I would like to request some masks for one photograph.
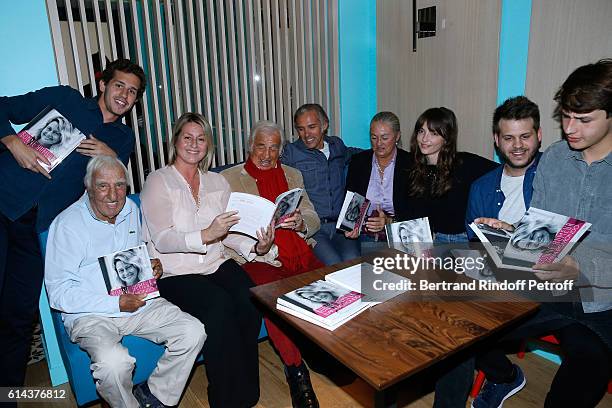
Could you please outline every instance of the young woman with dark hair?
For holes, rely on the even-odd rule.
[[[410,143],[412,157],[414,162],[410,174],[405,199],[408,204],[401,208],[406,211],[397,214],[399,219],[413,219],[423,217],[428,217],[434,236],[435,243],[467,242],[464,220],[471,183],[498,165],[494,162],[468,152],[457,152],[458,124],[453,110],[443,107],[429,109],[422,113],[416,121]]]

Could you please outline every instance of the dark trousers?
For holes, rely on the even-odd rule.
[[[474,367],[475,361],[473,357],[465,358],[462,354],[456,358],[453,358],[438,365],[438,379],[435,385],[435,394],[433,408],[465,408],[466,403],[473,383],[474,375]]]
[[[544,303],[534,316],[501,338],[501,342],[514,342],[554,334],[559,341],[562,353],[562,362],[553,380],[545,401],[545,407],[563,407],[590,408],[596,406],[605,393],[612,371],[612,359],[610,346],[605,342],[606,329],[612,328],[612,310],[603,312],[584,314],[579,303]],[[441,403],[435,407],[464,407],[472,381],[466,383],[465,378],[473,378],[473,363],[467,362],[458,365],[440,378],[436,385],[436,401]],[[513,364],[507,357],[499,342],[494,342],[475,357],[475,367],[484,372],[488,381],[497,383],[512,381]],[[463,384],[463,388],[458,390],[457,384]]]
[[[253,284],[242,268],[232,260],[228,260],[220,266],[215,273],[207,275],[189,275],[168,277],[160,280],[158,286],[162,296],[202,322],[208,336],[203,347],[203,355],[209,384],[208,389],[209,405],[214,408],[238,408],[254,406],[259,398],[259,382],[258,337],[261,324],[261,316],[251,301],[250,288]]]
[[[273,321],[266,317],[264,319],[269,339],[278,353],[283,363],[287,366],[299,366],[302,362],[302,357],[299,348],[294,342],[290,333],[287,333]],[[261,262],[250,262],[243,265],[243,268],[256,285],[260,285],[293,276],[298,274],[281,267],[277,267]]]
[[[37,213],[35,209],[30,211],[16,221],[11,221],[0,213],[0,386],[20,386],[24,383],[26,367],[30,349],[33,325],[37,312],[43,277],[43,265],[37,233],[35,227]]]
[[[569,406],[579,408],[588,408],[596,406],[606,392],[608,382],[612,373],[612,358],[610,349],[598,334],[589,327],[589,321],[609,321],[612,325],[612,311],[586,314],[581,311],[580,304],[544,304],[541,311],[532,319],[505,336],[503,340],[512,341],[528,338],[535,338],[553,333],[559,341],[562,354],[562,362],[553,380],[545,401],[545,407]],[[512,364],[501,349],[493,348],[476,357],[476,367],[485,373],[487,380],[498,383],[511,381],[512,377]]]

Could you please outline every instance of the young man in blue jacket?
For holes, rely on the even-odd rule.
[[[128,60],[122,59],[108,64],[103,72],[99,85],[100,92],[97,98],[84,98],[79,91],[67,86],[48,87],[22,95],[0,98],[0,208],[0,348],[2,352],[0,359],[0,385],[5,386],[19,386],[23,384],[31,339],[33,321],[36,315],[43,277],[43,264],[38,241],[38,233],[46,230],[57,215],[80,197],[84,191],[83,180],[88,159],[100,155],[108,155],[119,158],[126,165],[134,148],[135,137],[133,131],[119,120],[131,110],[144,91],[147,82],[142,68]],[[20,140],[10,124],[27,124],[46,107],[54,108],[84,134],[88,137],[49,174],[39,163],[48,161],[43,155]]]
[[[315,208],[321,222],[321,229],[312,237],[317,242],[314,248],[314,252],[318,259],[327,265],[331,265],[343,261],[353,259],[361,255],[358,241],[345,238],[343,234],[336,231],[336,223],[344,198],[346,180],[345,175],[346,168],[350,155],[349,150],[340,138],[333,136],[327,136],[329,121],[327,114],[319,104],[306,104],[298,108],[294,115],[294,126],[299,136],[298,140],[285,146],[281,160],[283,164],[296,168],[301,171],[307,193]]]
[[[475,181],[471,187],[466,215],[466,230],[471,240],[475,235],[468,226],[478,217],[496,218],[511,224],[518,222],[530,205],[533,189],[533,181],[541,154],[539,150],[541,144],[542,134],[539,109],[535,103],[523,96],[518,96],[507,100],[495,109],[493,120],[493,135],[496,148],[503,164]]]
[[[495,109],[492,124],[493,137],[497,152],[502,160],[502,164],[478,179],[471,186],[465,220],[468,237],[473,240],[475,235],[469,226],[476,218],[483,217],[501,219],[511,224],[517,222],[530,205],[533,189],[533,181],[541,154],[539,150],[542,137],[539,108],[535,103],[522,95],[507,100]],[[471,376],[474,361],[470,360],[442,377],[436,385],[435,408],[464,407],[471,384]]]

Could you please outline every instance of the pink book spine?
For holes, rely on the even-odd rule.
[[[370,201],[366,200],[361,204],[360,211],[358,219],[353,230],[354,231],[361,231],[363,222],[365,217],[365,214],[367,210],[369,202]]]
[[[27,131],[23,130],[16,135],[23,141],[23,143],[29,146],[41,154],[50,161],[55,159],[54,154],[35,140]]]
[[[295,214],[295,211],[288,214],[286,214],[278,218],[277,222],[276,220],[276,225],[282,224],[285,220],[289,218]]]
[[[112,296],[119,296],[122,294],[127,293],[127,290],[124,292],[123,288],[117,288],[112,290],[108,293]],[[126,289],[128,288],[125,288]]]
[[[537,262],[541,264],[548,263],[554,263],[557,257],[572,240],[576,233],[581,229],[585,222],[583,221],[570,218],[556,235],[554,239],[542,253]]]
[[[128,289],[128,293],[139,294],[146,294],[154,292],[158,290],[157,283],[155,279],[147,279],[149,280],[142,281],[130,286]]]
[[[156,279],[148,279],[150,280],[143,281],[130,286],[126,288],[124,287],[111,290],[109,294],[113,296],[119,296],[124,293],[131,294],[146,294],[158,291]]]
[[[351,292],[336,299],[330,306],[322,306],[314,310],[316,314],[323,317],[327,317],[338,311],[362,298],[363,296],[362,294],[355,292]]]

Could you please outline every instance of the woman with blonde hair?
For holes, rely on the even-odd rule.
[[[122,287],[127,287],[135,284],[142,280],[142,274],[146,268],[141,264],[141,260],[132,248],[130,249],[116,254],[113,258],[113,265],[117,274],[117,276],[120,281]]]
[[[164,277],[157,282],[161,295],[203,323],[208,336],[203,348],[203,353],[208,380],[208,398],[211,407],[253,407],[259,399],[258,350],[257,340],[261,324],[261,317],[251,301],[249,289],[254,285],[242,268],[224,254],[227,246],[248,260],[268,252],[272,244],[272,229],[259,231],[259,241],[236,234],[228,235],[229,228],[240,220],[236,211],[225,212],[230,193],[229,185],[221,175],[208,171],[213,155],[212,130],[207,120],[198,113],[184,113],[174,125],[170,149],[170,164],[150,174],[144,186],[141,196],[145,235],[150,255],[159,258],[164,266]]]
[[[346,190],[355,192],[369,199],[371,203],[361,237],[361,241],[386,241],[385,225],[393,220],[397,214],[403,213],[405,204],[402,191],[406,189],[405,183],[412,161],[411,154],[399,147],[401,135],[400,120],[394,113],[384,111],[377,113],[370,121],[370,138],[371,148],[353,156],[348,169]],[[358,232],[345,233],[346,238],[356,238],[360,236]]]

